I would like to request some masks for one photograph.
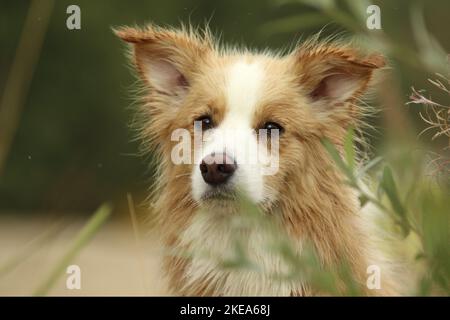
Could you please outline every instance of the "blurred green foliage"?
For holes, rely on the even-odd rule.
[[[381,129],[370,140],[376,157],[360,168],[356,164],[356,154],[353,147],[354,131],[350,130],[341,152],[325,140],[324,145],[349,184],[359,192],[361,204],[373,203],[390,218],[394,230],[408,239],[405,248],[413,251],[421,270],[417,294],[449,294],[450,271],[449,242],[449,181],[446,174],[441,185],[425,172],[426,151],[442,151],[448,139],[430,139],[437,133],[431,132],[419,137],[423,145],[417,144],[416,135],[428,126],[419,116],[421,104],[405,107],[412,86],[432,92],[434,98],[448,99],[447,93],[432,90],[433,85],[426,81],[437,71],[447,74],[447,67],[442,65],[442,53],[449,52],[448,23],[449,1],[374,1],[381,9],[383,31],[368,31],[365,27],[367,1],[299,0],[210,1],[206,0],[126,2],[122,1],[61,1],[56,2],[41,54],[5,169],[0,175],[0,211],[89,211],[107,200],[124,199],[128,191],[145,191],[148,184],[145,179],[150,176],[149,159],[138,156],[138,144],[128,126],[133,116],[131,91],[134,87],[134,80],[126,65],[124,46],[111,32],[111,26],[153,23],[176,26],[181,22],[202,25],[208,22],[214,33],[221,35],[223,41],[259,48],[289,48],[300,36],[304,38],[321,30],[324,36],[339,33],[343,36],[357,36],[374,50],[379,50],[388,55],[394,81],[377,98],[400,112],[405,117],[408,128],[388,114],[370,120],[371,124]],[[275,224],[261,218],[258,210],[244,199],[243,204],[248,220],[236,223],[242,229],[257,223],[274,234],[272,248],[290,264],[292,270],[288,274],[270,275],[284,281],[306,279],[325,292],[336,293],[336,275],[347,280],[347,294],[359,294],[344,264],[334,270],[322,270],[314,252],[307,250],[299,257],[288,240],[280,236]],[[2,1],[0,5],[0,95],[3,93],[30,1]],[[235,258],[221,261],[223,268],[249,268],[257,272],[259,267],[249,260],[241,243],[236,241]],[[63,266],[100,224],[101,219],[83,232],[44,287],[50,287]],[[82,30],[72,32],[66,28],[66,7],[72,4],[80,5],[82,17]],[[360,186],[359,180],[368,173],[371,178],[371,193]],[[24,251],[2,271],[11,269],[29,251]],[[396,136],[408,131],[407,140],[396,140]]]
[[[145,191],[148,184],[146,178],[150,177],[147,159],[138,156],[138,143],[132,141],[133,135],[128,126],[133,115],[131,90],[135,82],[126,65],[124,47],[111,32],[110,27],[127,24],[143,24],[150,21],[164,25],[179,25],[180,21],[200,25],[208,22],[212,30],[227,42],[239,43],[258,48],[272,48],[289,47],[301,36],[306,37],[319,31],[326,24],[323,35],[334,34],[341,31],[348,35],[354,34],[355,19],[350,27],[340,13],[364,16],[350,1],[284,1],[280,0],[246,1],[210,1],[206,0],[129,2],[119,1],[62,1],[56,1],[46,38],[4,172],[0,175],[0,209],[19,211],[53,210],[82,211],[92,210],[105,200],[125,199],[126,191]],[[0,95],[4,88],[30,1],[1,1],[0,6]],[[394,41],[404,44],[416,43],[410,19],[413,1],[399,0],[395,1],[374,1],[381,6],[383,31]],[[427,28],[448,52],[450,41],[447,35],[450,1],[423,1],[422,4]],[[401,103],[405,102],[411,86],[425,87],[429,72],[415,67],[397,55],[392,58],[392,68],[401,89]],[[66,7],[75,3],[81,7],[82,30],[72,31],[66,28]],[[406,110],[418,132],[424,125],[417,116],[418,107]],[[376,143],[383,137],[383,131],[371,142]],[[380,125],[379,120],[373,120],[375,125]],[[323,6],[329,6],[324,15]],[[411,46],[411,51],[421,48]]]
[[[6,168],[0,178],[0,210],[92,210],[105,200],[121,197],[128,191],[145,190],[148,184],[145,179],[149,177],[147,161],[137,155],[138,151],[137,142],[132,142],[133,135],[128,126],[134,113],[129,107],[133,101],[130,92],[133,88],[134,80],[128,68],[124,52],[125,46],[111,33],[111,27],[126,24],[143,24],[150,21],[166,25],[179,25],[180,21],[201,25],[209,21],[212,29],[222,33],[224,40],[265,47],[271,43],[277,46],[288,42],[271,40],[258,32],[263,22],[287,11],[281,9],[279,13],[266,1],[231,1],[215,2],[205,1],[155,1],[135,2],[111,1],[56,1],[45,41],[8,159]],[[0,6],[0,37],[2,45],[0,52],[0,95],[5,85],[29,5],[29,1],[1,1]],[[71,31],[66,28],[66,9],[72,3],[81,7],[82,30]]]
[[[390,245],[399,246],[403,251],[412,251],[412,258],[405,255],[396,257],[394,261],[402,263],[404,270],[409,276],[401,294],[412,295],[450,295],[450,213],[448,205],[450,190],[447,186],[438,185],[422,171],[413,180],[406,183],[393,174],[391,162],[379,160],[369,167],[355,168],[354,164],[356,160],[353,152],[341,150],[326,139],[323,144],[337,168],[343,175],[343,181],[356,190],[360,198],[362,207],[372,202],[378,209],[382,220],[373,222],[383,224],[391,235],[390,240],[384,239],[379,248],[388,254]],[[256,272],[278,281],[288,283],[305,283],[323,294],[351,296],[363,294],[363,284],[355,281],[347,261],[342,261],[336,266],[324,266],[311,243],[305,243],[301,252],[294,246],[284,231],[280,228],[277,216],[264,215],[245,195],[241,195],[241,215],[233,216],[235,241],[234,253],[231,259],[223,259],[220,252],[202,252],[203,258],[218,261],[221,268]],[[264,250],[276,257],[281,257],[283,262],[288,266],[288,272],[272,274],[252,259],[252,253],[249,249],[247,233],[256,227],[264,232],[268,242]],[[361,171],[370,176],[371,186],[366,186],[361,177]],[[353,131],[350,129],[347,140],[348,144],[353,146]],[[409,166],[415,166],[419,163],[413,161],[414,156],[407,156],[411,159],[405,163]],[[194,251],[188,254],[192,256],[200,254]],[[408,190],[408,194],[399,190],[398,183],[402,190]],[[362,210],[359,214],[368,214]]]

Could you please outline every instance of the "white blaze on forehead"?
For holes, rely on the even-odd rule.
[[[261,95],[262,87],[264,79],[264,71],[262,65],[256,62],[248,63],[240,61],[230,66],[227,75],[226,91],[225,91],[227,102],[227,109],[228,113],[225,118],[224,125],[236,125],[236,121],[240,122],[245,121],[250,126],[258,100]]]
[[[257,139],[252,127],[253,120],[259,99],[262,97],[265,78],[265,72],[262,64],[258,62],[247,63],[243,59],[227,67],[224,92],[226,99],[226,113],[223,121],[215,128],[205,133],[208,138],[204,142],[199,160],[210,154],[225,152],[237,163],[238,167],[231,179],[230,183],[246,191],[251,199],[258,202],[265,198],[261,165],[258,161],[258,150]],[[199,167],[195,166],[192,178],[192,193],[197,201],[210,187],[203,180]]]
[[[240,60],[229,67],[226,76],[226,86],[225,90],[226,100],[226,113],[223,121],[219,126],[218,131],[224,133],[225,143],[227,154],[231,152],[238,164],[242,164],[246,154],[255,154],[257,143],[252,127],[253,119],[257,105],[262,93],[262,89],[264,78],[264,71],[263,67],[260,63],[256,62],[249,63],[243,60]]]

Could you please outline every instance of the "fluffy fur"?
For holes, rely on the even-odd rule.
[[[167,248],[195,252],[214,252],[225,257],[233,247],[232,217],[239,214],[239,208],[233,199],[203,201],[201,196],[209,186],[202,183],[196,164],[174,165],[171,160],[171,152],[175,143],[171,139],[171,133],[178,128],[185,128],[193,135],[193,121],[206,113],[211,116],[218,130],[244,128],[258,128],[267,121],[275,121],[283,126],[284,131],[280,138],[280,157],[279,170],[275,175],[261,176],[242,164],[235,180],[236,188],[242,188],[267,216],[275,217],[297,252],[301,253],[304,242],[311,243],[317,252],[323,266],[332,266],[347,260],[356,281],[367,295],[385,295],[397,293],[389,268],[376,248],[371,228],[364,221],[355,192],[343,182],[341,174],[335,167],[321,144],[324,137],[341,147],[348,127],[361,127],[363,108],[357,103],[369,86],[374,71],[384,66],[384,58],[377,54],[365,54],[350,46],[338,42],[310,40],[300,45],[288,54],[257,53],[244,49],[222,49],[216,44],[209,32],[197,32],[191,28],[167,29],[151,25],[143,29],[126,27],[116,30],[116,34],[131,45],[132,61],[145,85],[145,96],[139,116],[142,123],[140,134],[144,144],[159,159],[154,208],[158,214],[164,243]],[[321,293],[308,282],[278,282],[260,273],[244,270],[229,270],[221,268],[216,260],[198,255],[175,255],[166,256],[164,267],[172,293],[186,295],[316,295]],[[247,247],[253,259],[268,272],[278,272],[285,269],[281,257],[264,250],[267,237],[262,230],[255,227],[246,231]],[[382,268],[381,290],[368,290],[366,286],[367,265],[376,264]],[[220,150],[221,146],[207,146],[207,152]]]

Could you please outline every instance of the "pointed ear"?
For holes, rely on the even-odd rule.
[[[211,50],[212,45],[207,32],[203,38],[199,36],[193,31],[164,29],[153,26],[149,26],[144,29],[139,29],[127,27],[120,28],[114,31],[117,36],[128,43],[132,44],[132,52],[134,63],[141,77],[153,88],[159,93],[171,96],[180,96],[186,93],[189,87],[193,75],[200,60]]]
[[[384,58],[379,54],[375,54],[364,56],[355,49],[345,46],[329,43],[323,44],[317,43],[303,46],[296,50],[292,55],[295,65],[295,71],[300,82],[301,87],[305,89],[307,94],[314,105],[318,105],[324,108],[330,108],[344,104],[362,96],[365,92],[373,75],[373,71],[384,66],[385,62]]]

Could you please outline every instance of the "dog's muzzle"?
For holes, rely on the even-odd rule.
[[[225,184],[233,175],[237,168],[237,165],[234,159],[225,153],[213,153],[206,156],[202,161],[199,166],[203,179],[208,185],[213,186],[219,186]]]

